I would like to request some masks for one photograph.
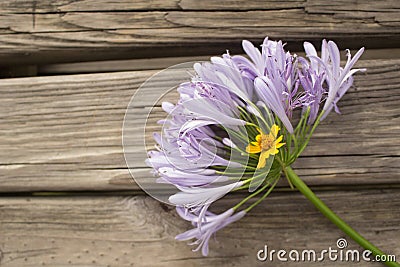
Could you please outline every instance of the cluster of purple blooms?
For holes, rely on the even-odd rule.
[[[169,201],[176,206],[178,214],[184,219],[192,223],[194,228],[177,236],[178,241],[196,239],[192,244],[197,246],[195,250],[201,250],[203,255],[207,255],[209,251],[208,244],[210,238],[216,231],[246,215],[247,209],[238,210],[241,205],[237,205],[217,215],[209,211],[210,205],[231,191],[246,187],[248,181],[240,178],[233,180],[229,174],[217,171],[226,168],[247,168],[243,162],[230,160],[226,148],[244,151],[243,144],[238,144],[232,139],[219,133],[220,125],[234,130],[249,124],[241,114],[244,110],[250,114],[261,114],[255,110],[263,105],[270,109],[288,135],[293,134],[294,128],[291,121],[295,109],[302,109],[303,114],[308,113],[307,121],[308,125],[313,125],[323,110],[322,120],[332,109],[339,113],[337,103],[353,83],[352,74],[363,69],[351,69],[362,54],[364,49],[360,49],[353,57],[347,51],[347,61],[344,67],[340,67],[340,54],[337,45],[332,41],[323,41],[320,57],[311,43],[304,42],[306,58],[294,55],[284,50],[284,44],[266,38],[261,46],[261,51],[248,41],[243,41],[243,48],[249,58],[238,55],[232,56],[227,53],[220,57],[212,57],[210,62],[194,64],[195,74],[189,82],[181,84],[178,89],[180,99],[176,105],[164,102],[162,107],[169,115],[168,119],[160,121],[164,126],[162,133],[155,133],[154,137],[157,143],[157,150],[150,151],[147,162],[159,177],[158,182],[174,185],[180,191],[169,197]]]

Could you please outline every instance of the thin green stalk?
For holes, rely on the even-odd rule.
[[[253,122],[252,118],[251,118],[245,109],[239,106],[238,105],[238,109],[241,111],[240,115],[244,117],[245,121],[249,121]]]
[[[252,126],[258,128],[259,126],[253,123],[247,122],[246,125]]]
[[[232,208],[235,210],[245,203],[246,202],[253,197],[257,195],[266,189],[270,184],[268,183],[266,184],[258,190],[255,192],[249,195],[241,201],[236,205]]]
[[[310,107],[308,107],[306,114],[305,113],[303,124],[301,126],[300,134],[304,134],[306,133],[305,129],[308,124],[308,119],[310,111]],[[303,136],[302,137],[303,139]]]
[[[303,115],[300,119],[300,121],[299,121],[297,126],[294,131],[294,134],[296,134],[300,129],[302,125],[305,118],[304,117]]]
[[[301,133],[302,129],[303,125],[307,123],[307,121],[310,111],[310,107],[308,107],[306,111],[301,117],[299,122],[298,123],[297,127],[295,129],[293,134],[297,135],[300,130]]]
[[[324,115],[325,111],[326,110],[322,110],[321,112],[314,123],[314,124],[308,136],[307,137],[306,141],[303,145],[302,149],[304,149],[307,145],[310,139],[316,128],[319,124],[323,115]],[[301,149],[301,151],[300,154],[302,151]]]
[[[287,136],[286,145],[285,162],[289,160],[290,154],[291,145],[292,141],[292,135],[288,133],[285,135]]]
[[[240,132],[240,134],[230,129],[223,129],[228,133],[229,137],[231,134],[240,140],[244,142],[248,142],[248,136],[246,135],[242,135]]]
[[[298,143],[297,139],[295,135],[292,135],[292,137],[294,144],[294,150],[297,151],[298,147]]]
[[[290,179],[295,187],[308,199],[313,203],[315,207],[341,230],[355,241],[361,246],[367,250],[371,251],[374,256],[378,255],[382,258],[383,255],[386,259],[388,254],[386,254],[372,244],[352,228],[322,202],[312,191],[297,175],[289,165],[285,169],[285,173],[288,179]],[[393,267],[400,267],[400,265],[396,262],[383,262],[386,266]]]
[[[312,128],[305,141],[303,142],[301,147],[293,156],[294,159],[298,158],[298,157],[304,150],[308,144],[312,135],[320,122],[321,118],[325,112],[325,110],[322,110],[321,112],[314,123],[313,127]]]
[[[266,193],[262,196],[255,202],[252,205],[245,209],[246,212],[248,212],[262,201],[271,193],[279,180],[279,178],[276,178],[275,182],[272,185]]]

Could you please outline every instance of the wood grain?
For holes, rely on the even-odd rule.
[[[295,170],[337,214],[378,247],[400,260],[400,138],[400,1],[340,0],[331,1],[317,0],[230,0],[226,1],[204,0],[1,0],[0,5],[0,77],[11,77],[59,74],[46,77],[0,79],[0,267],[41,266],[342,266],[382,266],[376,263],[322,262],[258,262],[255,254],[266,245],[271,249],[314,249],[318,251],[336,246],[336,240],[345,235],[318,212],[299,192],[291,191],[283,179],[271,196],[241,220],[220,231],[210,243],[211,252],[208,258],[192,252],[185,242],[174,241],[174,236],[192,227],[178,217],[174,209],[145,195],[131,177],[124,161],[122,142],[122,124],[129,100],[143,82],[161,69],[181,62],[206,59],[205,55],[222,54],[227,48],[233,53],[243,53],[240,46],[242,38],[260,43],[265,35],[285,41],[290,51],[302,51],[302,42],[308,40],[318,45],[322,38],[335,39],[341,49],[366,47],[366,53],[358,66],[368,68],[368,73],[355,76],[355,85],[339,104],[343,116],[332,114],[321,124],[303,155],[295,164]],[[176,85],[174,77],[167,77],[148,90],[139,107],[132,111],[138,116],[146,113],[153,107],[146,100],[159,95],[159,87]],[[148,122],[146,141],[152,145],[151,132],[160,130],[155,121],[166,117],[157,103]],[[214,211],[224,211],[243,199],[245,192],[238,192],[217,202]],[[149,169],[137,155],[137,168],[131,170],[136,178],[149,177]],[[350,249],[362,250],[355,242],[347,238]],[[176,100],[176,92],[164,98],[171,101]],[[135,140],[143,134],[137,131],[130,137]],[[136,156],[138,148],[134,147],[128,151]],[[60,74],[93,73],[82,75],[60,75]],[[133,130],[140,124],[133,122]]]
[[[211,251],[209,257],[203,257],[198,253],[193,253],[186,243],[174,240],[175,235],[190,228],[189,224],[178,218],[174,210],[148,197],[114,197],[110,196],[86,197],[64,197],[0,198],[0,255],[0,264],[5,267],[22,266],[187,266],[263,266],[267,264],[275,266],[361,266],[382,266],[377,264],[342,262],[331,262],[327,259],[322,262],[257,262],[256,253],[266,245],[271,249],[312,249],[320,251],[329,247],[336,248],[336,240],[345,235],[325,218],[298,192],[292,193],[274,193],[265,201],[242,219],[217,233],[216,238],[210,241]],[[398,215],[400,211],[400,189],[391,190],[366,190],[335,192],[322,192],[318,194],[327,204],[363,235],[386,252],[400,257],[400,219]],[[221,200],[218,204],[217,211],[223,211],[241,199],[237,196],[232,199]],[[361,250],[357,244],[348,238],[348,249]]]
[[[131,96],[142,82],[156,72],[156,70],[112,73],[12,79],[3,79],[0,85],[0,97],[2,104],[0,108],[0,146],[2,150],[0,157],[0,192],[65,191],[87,191],[134,190],[138,189],[128,172],[123,156],[121,134],[124,115]],[[355,86],[342,100],[339,105],[343,115],[331,114],[318,129],[303,156],[296,162],[295,167],[303,179],[311,185],[376,185],[399,184],[400,108],[398,104],[400,99],[400,60],[363,60],[358,65],[369,69],[365,75],[356,75]],[[149,122],[148,132],[159,130],[154,122],[166,116],[157,106]],[[149,171],[142,163],[144,159],[138,158],[138,168],[134,170],[135,177],[148,177]],[[176,84],[172,79],[160,81],[161,85]],[[148,97],[157,94],[157,88],[148,91]],[[139,108],[136,113],[143,114],[149,108]],[[170,96],[171,100],[177,99]]]
[[[266,35],[289,42],[289,49],[299,48],[304,40],[319,41],[323,38],[332,38],[349,48],[357,48],[364,46],[371,48],[398,47],[400,42],[399,33],[399,2],[394,0],[383,3],[370,3],[370,1],[347,1],[344,9],[342,1],[326,3],[318,0],[298,1],[232,1],[222,4],[216,4],[212,1],[205,1],[200,4],[194,0],[170,1],[96,1],[92,0],[78,1],[27,1],[7,0],[0,3],[0,64],[16,64],[60,62],[92,60],[122,59],[144,57],[161,57],[179,55],[196,55],[218,53],[228,48],[235,52],[240,51],[240,41],[244,38],[259,42]]]
[[[284,9],[303,8],[308,11],[312,11],[324,13],[347,13],[351,10],[355,12],[368,12],[374,14],[381,12],[394,14],[398,12],[398,2],[393,0],[372,2],[367,0],[351,0],[347,1],[341,0],[328,2],[321,0],[288,0],[284,1],[270,0],[257,0],[253,1],[239,0],[230,0],[221,2],[210,0],[204,0],[200,2],[195,0],[154,0],[150,1],[142,0],[116,0],[112,1],[106,0],[44,0],[40,1],[20,0],[4,0],[0,2],[1,13],[40,13],[74,12],[119,11],[204,11],[209,10],[214,11],[218,10],[235,11],[269,10]]]
[[[35,3],[28,0],[5,0],[0,3],[1,12],[8,13],[30,13],[34,12],[39,13],[64,12],[112,11],[159,11],[163,10],[167,11],[200,10],[230,10],[234,11],[249,10],[269,10],[279,8],[305,7],[305,1],[298,1],[294,0],[287,1],[265,0],[248,1],[240,0],[230,0],[223,3],[207,0],[199,2],[192,0],[154,0],[150,1],[142,0],[117,0],[113,1],[103,0],[55,0],[57,1],[45,0],[39,1]]]

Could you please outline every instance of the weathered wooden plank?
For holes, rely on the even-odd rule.
[[[342,0],[329,1],[329,2],[321,0],[309,0],[305,2],[305,6],[308,11],[312,12],[329,13],[333,13],[337,12],[341,14],[346,14],[350,12],[357,12],[358,14],[365,15],[364,13],[377,14],[381,12],[390,16],[398,12],[399,5],[398,1],[393,0],[387,1],[374,1],[374,2],[366,0],[352,0],[348,1]]]
[[[193,253],[185,242],[174,241],[175,235],[190,228],[189,224],[179,219],[174,210],[148,197],[141,196],[133,197],[92,196],[88,197],[45,197],[15,198],[5,197],[0,198],[0,264],[5,267],[18,266],[117,266],[261,266],[268,264],[275,266],[361,266],[381,266],[369,263],[333,262],[326,259],[322,262],[257,262],[256,253],[266,245],[271,249],[298,249],[313,249],[318,252],[329,247],[336,249],[336,240],[345,235],[325,218],[298,192],[273,193],[269,198],[241,220],[218,232],[217,241],[210,239],[210,256],[205,258],[198,253]],[[400,257],[400,219],[398,215],[400,211],[399,189],[390,190],[369,190],[334,192],[321,192],[317,195],[357,230],[376,245],[389,253]],[[217,210],[221,211],[234,205],[240,198],[236,197],[219,201]],[[363,251],[354,241],[348,239],[348,249]]]
[[[34,2],[27,0],[4,0],[0,2],[1,13],[43,13],[66,12],[111,11],[138,11],[161,10],[224,10],[237,11],[260,10],[288,9],[297,8],[306,8],[311,11],[325,13],[332,13],[336,12],[347,13],[350,11],[357,12],[385,12],[396,13],[399,6],[398,2],[394,0],[388,1],[379,1],[373,2],[366,0],[351,0],[347,1],[341,0],[337,0],[328,2],[320,0],[288,0],[284,1],[272,0],[257,0],[253,1],[239,0],[230,0],[222,2],[208,0],[204,0],[200,2],[195,0],[154,0],[150,1],[140,0],[116,0],[112,1],[106,0],[45,0]]]
[[[357,48],[365,45],[369,47],[399,47],[399,1],[391,1],[384,4],[355,1],[326,3],[317,0],[303,1],[268,1],[264,2],[238,1],[216,4],[212,1],[199,2],[190,0],[186,1],[141,1],[133,2],[124,0],[116,1],[24,1],[9,1],[0,2],[0,56],[1,64],[37,63],[101,59],[132,58],[151,56],[195,55],[215,53],[229,49],[239,52],[241,39],[245,38],[259,41],[266,35],[288,41],[290,49],[299,48],[302,40],[319,40],[323,38],[332,38],[351,48]]]
[[[12,79],[4,79],[0,85],[1,98],[0,115],[0,146],[2,150],[0,157],[0,192],[28,191],[101,190],[128,190],[137,189],[128,173],[122,153],[121,130],[126,107],[136,88],[156,71],[136,71],[116,73]],[[398,159],[400,143],[398,136],[400,132],[399,110],[400,91],[398,85],[400,81],[400,60],[371,60],[361,61],[360,65],[368,68],[367,74],[356,76],[354,89],[347,94],[339,105],[344,115],[340,116],[333,114],[320,126],[304,155],[295,165],[302,177],[311,185],[370,184],[400,183]],[[157,106],[149,121],[149,132],[159,129],[155,122],[166,115]],[[149,176],[142,158],[138,160],[140,168],[134,171],[137,177]],[[174,84],[174,80],[164,80],[159,85]],[[138,109],[136,114],[142,114],[149,109]],[[157,94],[156,87],[148,95]]]
[[[34,1],[24,0],[5,0],[0,2],[0,8],[2,13],[43,13],[66,12],[77,12],[100,11],[118,11],[163,10],[175,10],[179,9],[179,0],[167,0],[169,1],[157,0],[148,1],[144,0],[118,0],[114,1],[104,0],[49,0]]]

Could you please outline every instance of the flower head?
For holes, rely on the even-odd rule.
[[[243,48],[249,57],[232,56],[227,53],[220,57],[212,57],[210,62],[194,64],[195,74],[192,79],[179,85],[178,90],[180,97],[176,104],[163,103],[162,107],[170,116],[158,122],[164,126],[161,134],[154,134],[157,149],[149,152],[146,163],[154,169],[154,174],[159,176],[157,182],[171,184],[179,191],[169,196],[169,203],[176,205],[179,216],[193,223],[195,228],[177,236],[178,240],[196,239],[197,251],[201,248],[203,255],[208,255],[208,241],[216,231],[241,218],[270,193],[280,178],[283,169],[292,164],[305,148],[315,128],[321,120],[333,107],[338,112],[336,104],[353,83],[352,75],[361,69],[351,69],[362,54],[363,48],[353,57],[348,53],[348,60],[343,69],[340,65],[339,51],[335,43],[323,40],[320,58],[311,43],[303,43],[308,58],[299,57],[285,50],[282,41],[275,42],[265,38],[260,50],[248,41],[242,41]],[[208,210],[220,199],[231,192],[247,188],[251,194],[223,213],[216,215]],[[302,110],[299,120],[292,118],[297,114],[296,109]],[[248,199],[259,197],[253,204],[247,203]]]

